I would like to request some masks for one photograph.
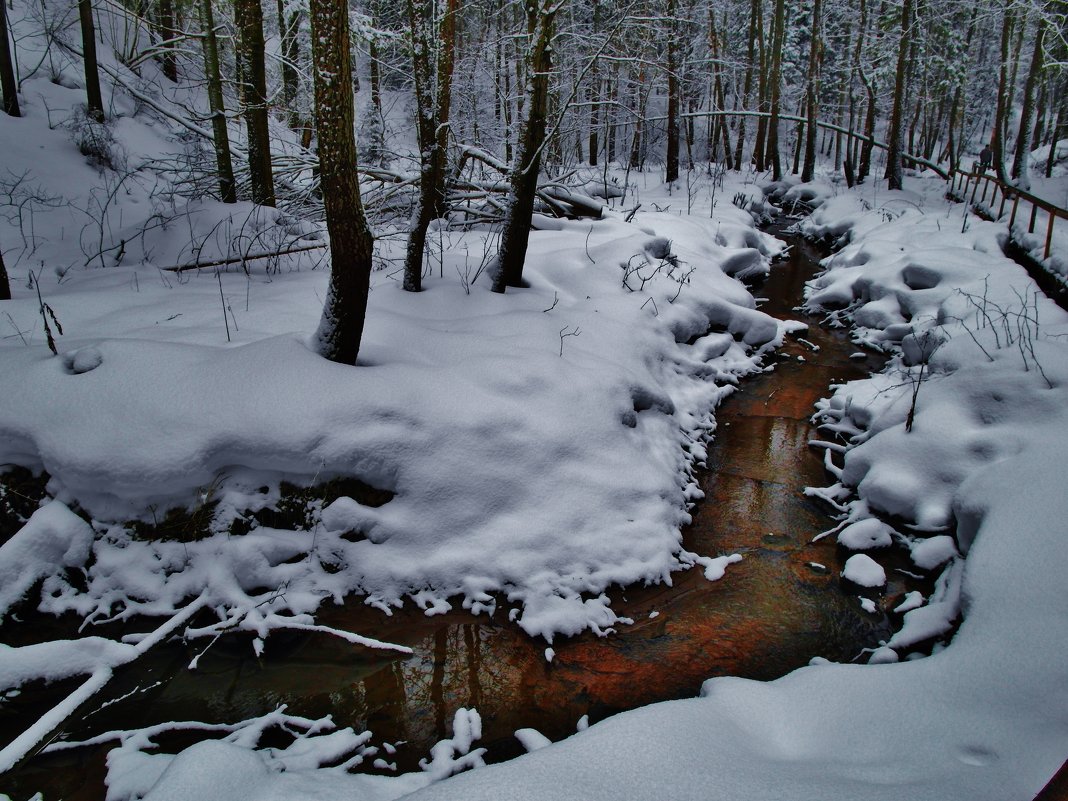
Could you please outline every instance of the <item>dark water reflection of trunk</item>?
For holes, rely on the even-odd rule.
[[[855,350],[844,334],[814,327],[803,336],[820,349],[792,341],[774,358],[776,370],[748,380],[717,412],[719,427],[701,483],[707,497],[694,511],[694,523],[685,531],[686,548],[703,554],[745,553],[720,582],[707,582],[697,569],[677,576],[673,585],[613,591],[613,607],[636,622],[604,639],[589,634],[556,642],[553,662],[544,660],[545,642],[529,639],[502,614],[474,618],[462,610],[431,618],[409,607],[388,618],[359,603],[323,611],[320,622],[411,646],[415,654],[405,659],[367,651],[325,635],[272,635],[263,658],[255,659],[246,640],[219,641],[201,660],[196,674],[184,669],[191,655],[182,645],[161,648],[116,679],[113,696],[160,681],[156,687],[109,707],[66,732],[74,740],[114,728],[132,728],[169,720],[237,721],[288,704],[288,712],[314,717],[332,714],[336,723],[374,731],[374,742],[404,743],[389,760],[410,771],[434,742],[450,734],[452,715],[459,706],[476,707],[482,715],[487,759],[500,760],[520,752],[513,731],[532,726],[555,740],[572,733],[583,714],[595,721],[619,711],[657,701],[695,695],[704,679],[725,674],[771,680],[818,656],[846,662],[888,634],[886,616],[862,612],[857,597],[843,592],[837,580],[842,558],[831,538],[810,545],[811,537],[831,524],[821,508],[801,494],[802,487],[827,483],[819,454],[806,447],[815,434],[808,421],[814,403],[833,382],[864,376],[877,362],[848,358]],[[44,788],[47,796],[94,801],[103,798],[101,749],[36,758],[15,774],[0,778],[0,790],[18,798]],[[761,307],[777,317],[795,317],[803,283],[815,270],[812,252],[795,240],[793,253],[756,292],[766,298]],[[0,732],[6,742],[29,723],[8,705],[0,706]],[[891,578],[888,597],[904,590],[900,578]]]

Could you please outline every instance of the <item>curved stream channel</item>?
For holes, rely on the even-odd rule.
[[[339,725],[374,731],[374,744],[404,742],[394,757],[399,770],[413,770],[434,742],[450,734],[453,712],[464,705],[481,713],[487,760],[500,761],[522,751],[512,732],[532,726],[555,741],[572,733],[583,714],[594,721],[650,702],[694,696],[705,679],[722,674],[772,680],[818,656],[847,662],[890,633],[887,615],[863,613],[856,596],[838,585],[843,556],[831,537],[810,545],[814,535],[833,525],[822,509],[800,492],[804,486],[827,484],[820,453],[807,448],[815,434],[807,419],[831,383],[861,377],[880,365],[875,356],[858,361],[846,334],[812,326],[804,336],[817,350],[792,338],[772,360],[776,369],[748,380],[717,411],[719,429],[700,483],[708,497],[694,509],[694,522],[684,533],[687,548],[704,554],[745,553],[719,582],[707,582],[698,568],[677,576],[673,587],[632,588],[613,592],[613,607],[636,622],[605,638],[588,635],[556,641],[554,661],[546,663],[544,641],[531,639],[501,618],[475,617],[464,611],[428,618],[410,604],[390,619],[360,604],[323,610],[320,622],[413,647],[411,658],[371,652],[323,634],[272,635],[263,658],[255,658],[247,639],[221,640],[201,658],[197,672],[185,669],[194,652],[181,644],[160,647],[115,680],[110,697],[129,696],[67,727],[66,738],[80,740],[111,729],[131,729],[170,720],[233,722],[287,705],[289,713],[315,717],[331,714]],[[21,801],[39,789],[51,798],[98,800],[104,796],[104,748],[84,748],[36,757],[0,779],[0,790]],[[795,237],[790,259],[775,265],[767,282],[757,289],[764,310],[780,318],[795,317],[803,283],[816,271],[819,254]],[[0,704],[0,743],[7,742],[62,696],[51,686]],[[902,576],[893,572],[885,595],[872,595],[885,609],[904,588]]]

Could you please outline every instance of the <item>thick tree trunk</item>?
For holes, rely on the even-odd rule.
[[[94,120],[102,122],[104,118],[102,95],[100,85],[96,47],[95,26],[93,18],[92,0],[79,0],[78,5],[82,39],[84,70],[86,85],[87,109],[87,115]]]
[[[518,159],[511,172],[508,211],[503,227],[497,269],[492,288],[493,292],[504,293],[506,286],[517,287],[523,286],[523,271],[546,131],[550,73],[552,69],[552,44],[555,14],[559,6],[552,4],[554,0],[542,0],[546,4],[540,7],[537,0],[526,0],[528,26],[531,36],[531,49],[529,55],[527,115],[520,143]]]
[[[275,202],[269,135],[265,64],[265,49],[261,0],[236,0],[234,5],[237,25],[240,33],[242,93],[247,130],[252,202],[273,207]],[[351,72],[351,67],[347,65],[346,70]]]
[[[3,96],[3,111],[11,116],[20,117],[21,113],[17,92],[17,83],[10,46],[7,13],[7,3],[0,0],[0,90]]]
[[[235,203],[237,199],[231,156],[219,62],[218,46],[211,4],[211,0],[198,0],[202,32],[202,45],[209,102],[213,131],[213,141],[217,167],[221,200],[225,203]]]
[[[320,178],[331,248],[331,274],[328,292],[316,338],[318,352],[331,361],[355,365],[359,351],[366,313],[373,251],[373,238],[365,219],[359,189],[354,132],[354,106],[351,74],[348,5],[346,0],[310,0],[316,114],[319,145]]]

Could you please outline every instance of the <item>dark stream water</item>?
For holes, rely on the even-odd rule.
[[[273,635],[258,660],[246,639],[221,640],[202,658],[195,674],[185,668],[194,653],[182,645],[162,646],[119,675],[107,692],[110,698],[143,689],[69,726],[64,736],[76,741],[110,729],[130,729],[170,720],[233,722],[287,705],[290,713],[316,717],[332,713],[336,723],[374,731],[374,743],[405,741],[394,758],[401,770],[412,770],[434,742],[450,734],[452,714],[462,705],[480,710],[488,759],[495,762],[521,753],[513,730],[532,726],[554,740],[570,735],[583,714],[593,721],[651,702],[696,695],[703,680],[721,674],[771,680],[820,656],[847,662],[890,633],[887,615],[862,612],[857,597],[838,585],[843,557],[831,537],[812,545],[811,538],[833,524],[817,504],[801,495],[803,486],[827,484],[820,453],[806,447],[816,433],[808,422],[813,404],[833,382],[861,377],[878,366],[877,358],[849,359],[855,350],[844,333],[812,327],[803,336],[820,350],[792,340],[772,360],[776,370],[748,380],[717,412],[719,427],[701,483],[706,494],[685,534],[686,548],[704,554],[745,553],[720,582],[707,582],[698,568],[677,576],[673,587],[634,588],[612,592],[615,609],[636,621],[604,639],[589,635],[556,641],[553,663],[544,660],[545,642],[532,640],[506,621],[461,612],[428,618],[410,607],[389,618],[358,603],[323,611],[320,622],[413,647],[411,658],[372,653],[325,635]],[[0,789],[19,801],[42,789],[48,799],[102,800],[105,748],[87,748],[36,757],[0,779]],[[819,254],[795,238],[790,259],[776,265],[769,280],[757,290],[764,310],[780,318],[796,318],[802,285],[814,272]],[[7,742],[70,689],[68,685],[27,691],[0,705],[0,744]],[[906,588],[893,572],[885,595],[872,595],[883,609]]]

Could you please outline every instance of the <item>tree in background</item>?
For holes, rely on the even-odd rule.
[[[268,206],[276,205],[269,133],[269,122],[262,9],[260,0],[234,0],[235,19],[240,37],[241,74],[240,79],[246,124],[252,202]]]

